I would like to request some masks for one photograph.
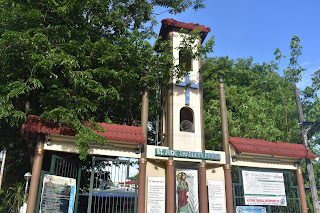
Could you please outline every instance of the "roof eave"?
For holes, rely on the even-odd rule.
[[[270,155],[254,153],[242,152],[236,152],[238,153],[231,156],[233,160],[249,160],[255,162],[259,162],[280,163],[295,163],[300,162],[301,158],[284,156]]]

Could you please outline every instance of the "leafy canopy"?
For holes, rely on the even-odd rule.
[[[206,140],[206,149],[222,150],[221,135],[220,105],[219,101],[218,78],[221,74],[224,80],[227,106],[227,111],[229,130],[229,136],[261,139],[273,141],[280,141],[297,143],[300,141],[299,136],[296,107],[294,94],[292,90],[292,86],[289,81],[282,77],[276,72],[278,68],[278,64],[274,62],[258,64],[253,62],[252,58],[235,60],[224,57],[206,58],[202,68],[204,80],[204,112]]]
[[[176,0],[172,1],[156,0],[112,0],[108,1],[86,0],[39,0],[31,1],[9,0],[0,0],[0,7],[0,106],[0,121],[6,125],[20,127],[28,114],[40,115],[46,119],[57,121],[60,125],[72,127],[77,132],[76,141],[81,157],[85,158],[88,146],[90,142],[104,143],[105,139],[92,131],[82,120],[90,121],[94,127],[94,121],[135,125],[139,124],[140,116],[141,89],[147,79],[151,88],[160,83],[166,82],[172,63],[172,56],[168,50],[169,42],[157,41],[158,54],[146,39],[155,35],[152,28],[155,23],[154,9],[159,7],[170,13],[175,14],[182,12],[191,7],[198,9],[204,7],[201,0]],[[150,66],[150,75],[144,75],[146,65]]]

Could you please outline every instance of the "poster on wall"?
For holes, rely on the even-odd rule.
[[[194,169],[176,169],[176,212],[178,213],[182,213],[186,212],[191,213],[199,213],[199,206],[198,185],[198,171]]]
[[[242,170],[243,185],[245,202],[246,205],[266,205],[283,206],[287,206],[284,181],[283,173],[267,172],[250,171]]]
[[[165,178],[163,177],[150,177],[149,175],[148,180],[148,186],[147,197],[148,195],[147,202],[147,212],[150,213],[165,213]]]
[[[61,213],[73,213],[74,204],[76,191],[76,179],[71,178],[52,175],[45,174],[44,176],[40,207],[40,213],[46,213],[50,212]]]
[[[225,213],[226,211],[225,192],[225,186],[224,181],[218,180],[208,180],[208,193],[209,209],[209,213]]]

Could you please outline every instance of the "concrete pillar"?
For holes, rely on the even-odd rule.
[[[34,160],[32,171],[32,176],[30,185],[29,192],[27,207],[27,213],[33,213],[35,212],[37,196],[38,192],[39,183],[41,172],[43,159],[44,153],[44,144],[45,142],[44,135],[40,135],[38,141],[36,150]]]
[[[148,124],[148,118],[149,98],[149,89],[147,83],[149,82],[145,82],[144,89],[142,96],[141,113],[141,123],[142,131],[144,135],[145,141],[144,147],[141,150],[141,157],[139,160],[139,171],[138,188],[139,186],[138,195],[138,203],[137,212],[140,213],[144,213],[145,211],[145,204],[146,184],[146,167],[147,161],[146,157],[147,147]],[[148,75],[148,67],[146,67],[145,75]]]
[[[206,180],[206,163],[201,161],[199,170],[200,182],[200,213],[208,213],[208,196]]]
[[[140,213],[144,213],[145,211],[145,200],[146,182],[146,168],[147,160],[144,158],[140,158],[139,161],[139,175],[138,184],[139,188],[138,193],[138,201],[137,212]]]
[[[147,144],[148,126],[148,117],[149,99],[149,89],[146,82],[142,96],[141,111],[141,125],[142,131],[144,135],[145,139],[145,143]]]
[[[301,166],[299,164],[298,167],[296,171],[297,181],[298,188],[299,190],[299,194],[300,198],[301,206],[302,213],[306,213],[308,212],[307,207],[305,192],[303,179]]]
[[[166,171],[166,180],[167,184],[166,193],[166,213],[174,213],[175,211],[175,170],[174,161],[172,157],[169,157],[168,161],[166,162],[167,166]],[[172,150],[173,148],[173,80],[174,79],[170,78],[168,83],[167,98],[167,136],[168,148]]]
[[[167,184],[166,193],[166,213],[175,213],[175,173],[174,161],[170,159],[166,162],[167,164],[167,169],[166,180]]]
[[[220,102],[221,120],[222,131],[223,151],[225,152],[226,160],[226,165],[224,165],[225,186],[226,194],[227,213],[232,213],[234,212],[233,205],[233,197],[232,186],[231,165],[230,158],[229,141],[228,126],[227,119],[227,115],[226,102],[224,84],[222,83],[222,79],[220,80],[219,89]]]
[[[234,212],[233,201],[232,182],[231,169],[231,166],[229,165],[224,165],[224,173],[225,181],[226,199],[227,213],[232,213]]]
[[[200,178],[200,213],[208,213],[208,194],[207,187],[206,168],[206,163],[204,159],[200,164],[199,172]],[[203,77],[201,73],[199,75],[199,82],[200,102],[200,106],[201,132],[201,150],[204,154],[205,152],[205,144],[204,121],[203,102]],[[199,69],[200,69],[202,65],[201,58],[199,60]],[[199,45],[200,47],[201,43],[199,40]]]

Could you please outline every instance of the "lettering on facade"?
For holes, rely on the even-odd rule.
[[[199,159],[216,161],[220,161],[221,159],[221,158],[220,154],[205,153],[199,152],[182,151],[176,150],[162,149],[156,148],[155,150],[155,154],[156,156],[167,157],[187,158],[190,159]]]

